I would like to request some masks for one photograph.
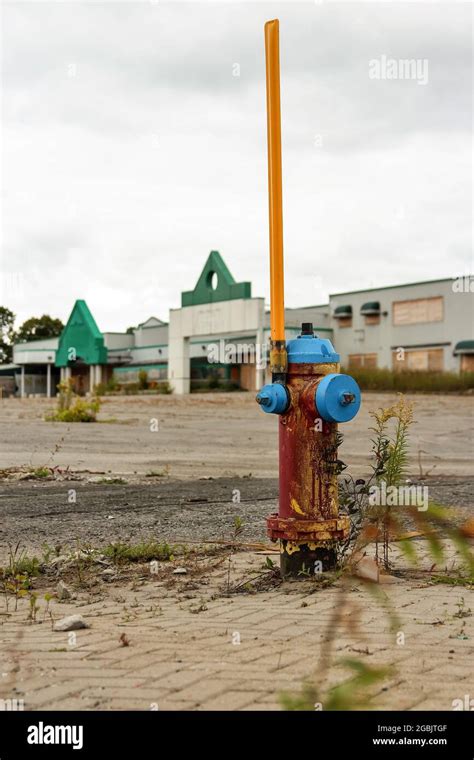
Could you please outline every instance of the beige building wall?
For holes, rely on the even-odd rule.
[[[168,356],[168,379],[175,393],[185,394],[190,392],[190,340],[200,338],[208,340],[212,338],[217,341],[222,337],[227,342],[231,341],[233,334],[240,343],[246,336],[253,336],[257,345],[263,346],[263,331],[265,310],[263,298],[249,298],[188,306],[177,309],[170,310]],[[263,384],[264,370],[255,365],[255,387],[259,387]]]

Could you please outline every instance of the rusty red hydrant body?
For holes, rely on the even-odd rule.
[[[301,335],[287,344],[288,364],[285,382],[278,381],[264,387],[256,397],[263,410],[279,414],[279,512],[270,516],[267,521],[268,534],[272,540],[280,540],[282,575],[304,575],[328,569],[335,565],[337,543],[349,535],[349,517],[339,515],[338,496],[338,422],[348,421],[354,417],[360,407],[360,391],[354,380],[349,376],[339,374],[339,357],[328,340],[322,340],[314,336],[311,325],[305,324]],[[269,398],[278,399],[274,409]]]

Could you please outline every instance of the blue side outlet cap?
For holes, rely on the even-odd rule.
[[[356,381],[348,375],[332,373],[323,378],[318,385],[315,396],[315,401],[318,412],[325,421],[332,422],[347,422],[353,419],[359,410],[361,402],[361,394],[360,389]]]
[[[280,383],[275,382],[275,383],[265,385],[258,393],[256,397],[257,402],[265,413],[281,414],[285,412],[289,404],[289,399],[288,392],[285,386]]]
[[[336,353],[330,339],[323,339],[309,335],[302,334],[287,342],[288,363],[338,363],[341,357]]]

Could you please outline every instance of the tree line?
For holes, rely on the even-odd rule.
[[[15,329],[16,314],[6,307],[0,306],[0,363],[8,363],[12,361],[13,351],[13,346],[15,343],[56,337],[60,335],[64,327],[64,325],[61,320],[45,314],[40,317],[32,317],[23,322],[18,329]]]

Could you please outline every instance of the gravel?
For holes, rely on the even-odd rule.
[[[266,516],[277,509],[278,483],[274,478],[241,478],[233,477],[190,481],[168,479],[129,484],[94,484],[86,482],[59,482],[37,483],[29,481],[0,484],[0,554],[4,560],[10,545],[19,542],[29,550],[40,551],[43,544],[74,548],[79,544],[99,547],[117,541],[133,543],[150,540],[189,543],[231,538],[237,516],[243,522],[243,528],[238,541],[266,541]],[[474,516],[474,478],[427,479],[430,500],[459,508],[459,522]],[[70,501],[71,487],[76,490],[76,503]]]

